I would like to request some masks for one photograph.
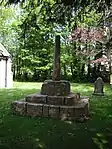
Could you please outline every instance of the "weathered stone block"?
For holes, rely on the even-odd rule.
[[[43,107],[43,117],[49,117],[49,105],[44,104]]]
[[[84,110],[84,108],[76,108],[75,111],[75,118],[83,117],[85,115]]]
[[[12,101],[11,107],[12,105],[12,109],[14,114],[25,115],[26,113],[26,105],[27,103],[23,101],[14,101],[13,103]]]
[[[41,94],[51,96],[67,96],[70,92],[70,83],[69,82],[64,80],[58,81],[47,80],[45,81],[44,82],[41,88]]]
[[[47,95],[36,94],[33,94],[26,96],[25,99],[26,102],[37,103],[46,103]]]
[[[61,120],[73,120],[74,118],[74,114],[75,116],[74,112],[75,114],[75,107],[73,106],[60,106],[60,116]]]
[[[59,118],[59,106],[51,105],[49,107],[49,117],[54,118]]]
[[[47,99],[47,104],[54,105],[63,105],[64,103],[64,96],[48,96]]]
[[[78,93],[74,94],[76,93],[73,93],[69,94],[69,95],[65,97],[65,105],[72,106],[76,104],[79,99],[80,101],[80,94]]]
[[[76,93],[76,99],[79,100],[80,100],[80,93]],[[73,94],[73,93],[72,92],[72,94]]]
[[[38,116],[42,116],[43,106],[43,104],[29,103],[27,103],[27,115],[30,116],[34,117]]]
[[[84,116],[88,116],[89,114],[89,98],[81,98],[81,99],[78,103],[77,101],[77,105],[75,107],[75,118],[81,117]]]
[[[74,120],[75,118],[75,107],[73,106],[69,106],[68,109],[67,113],[68,111],[68,120]]]

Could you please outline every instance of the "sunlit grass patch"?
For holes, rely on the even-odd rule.
[[[41,82],[37,83],[38,82],[26,82],[28,83],[22,82],[14,82],[13,84],[14,88],[27,89],[40,89],[42,84]]]

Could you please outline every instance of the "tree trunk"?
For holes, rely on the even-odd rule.
[[[91,73],[90,68],[90,58],[88,58],[88,72],[87,75],[89,81],[90,79],[90,71]]]
[[[81,73],[81,75],[84,75],[84,72],[85,64],[82,64]]]
[[[74,76],[73,65],[74,64],[70,63],[71,72],[72,76],[72,80]]]
[[[13,68],[13,77],[14,81],[16,77],[16,68],[14,67],[16,67],[14,63]]]
[[[66,65],[64,63],[63,67],[64,73],[65,80],[67,76],[66,68]]]

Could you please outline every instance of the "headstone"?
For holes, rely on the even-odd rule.
[[[94,91],[93,95],[99,95],[100,96],[104,95],[103,88],[104,90],[104,83],[101,77],[98,77],[94,84]]]

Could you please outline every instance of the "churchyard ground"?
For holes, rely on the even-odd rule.
[[[57,120],[42,118],[33,118],[13,115],[11,109],[10,105],[12,101],[24,98],[25,95],[31,94],[40,91],[41,85],[43,83],[28,83],[14,82],[14,89],[0,89],[0,149],[56,149],[97,149],[102,147],[102,149],[112,148],[112,142],[111,144],[112,136],[112,90],[107,83],[104,90],[105,96],[100,97],[92,96],[93,90],[93,84],[71,83],[72,87],[72,91],[76,92],[80,92],[81,95],[86,96],[90,96],[90,108],[91,116],[90,120],[89,120],[84,123],[74,123]]]

